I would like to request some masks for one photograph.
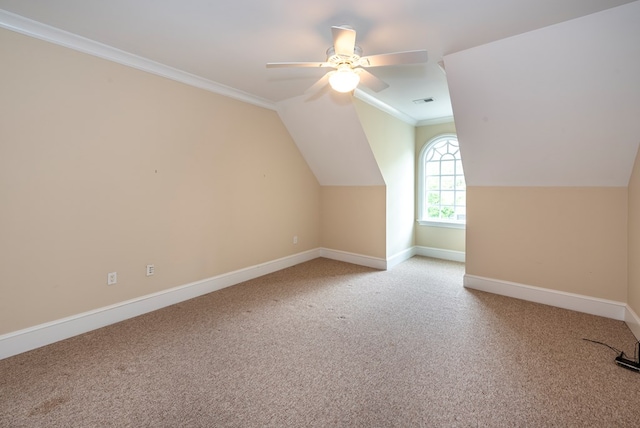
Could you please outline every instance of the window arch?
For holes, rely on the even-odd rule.
[[[457,136],[453,134],[447,134],[432,138],[422,149],[419,156],[418,175],[418,222],[422,225],[431,225],[453,227],[464,227],[466,222],[466,185]]]

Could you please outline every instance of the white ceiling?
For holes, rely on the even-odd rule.
[[[474,186],[627,186],[640,141],[640,7],[639,1],[445,56],[445,61],[467,183]]]
[[[300,95],[320,77],[325,70],[307,69],[265,69],[266,62],[325,60],[325,51],[331,44],[330,26],[347,24],[356,29],[359,43],[365,55],[408,50],[426,49],[430,55],[428,64],[373,68],[372,72],[391,85],[388,89],[374,95],[378,100],[419,123],[452,116],[452,111],[446,78],[436,64],[446,55],[631,2],[625,0],[296,0],[0,0],[0,8],[11,12],[239,90],[273,103]],[[413,99],[434,97],[433,103],[415,105]]]

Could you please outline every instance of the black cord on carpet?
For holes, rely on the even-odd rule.
[[[583,338],[583,340],[594,343],[602,345],[607,347],[619,354],[619,357],[627,357],[623,350],[622,351],[603,342],[593,340],[585,338]],[[638,358],[638,350],[640,347],[636,346],[640,343],[640,339],[634,343],[634,361],[640,363],[640,361]]]

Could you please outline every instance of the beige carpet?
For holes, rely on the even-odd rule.
[[[416,257],[386,272],[324,259],[318,259],[146,315],[17,356],[0,361],[0,427],[589,427],[637,427],[640,423],[640,375],[614,365],[615,351],[581,339],[601,340],[633,356],[635,339],[623,322],[463,289],[463,264]]]

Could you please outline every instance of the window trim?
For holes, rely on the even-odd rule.
[[[417,222],[420,226],[441,227],[445,228],[462,229],[466,229],[466,223],[461,221],[450,221],[442,220],[438,221],[430,220],[424,220],[418,219]]]
[[[462,221],[458,220],[441,220],[426,219],[423,212],[425,192],[425,173],[426,175],[424,158],[428,149],[439,141],[452,138],[457,140],[459,148],[459,143],[457,135],[453,133],[447,133],[438,135],[432,138],[424,144],[419,153],[418,160],[418,188],[417,202],[418,204],[417,223],[422,226],[441,227],[459,229],[466,229],[466,220]]]

